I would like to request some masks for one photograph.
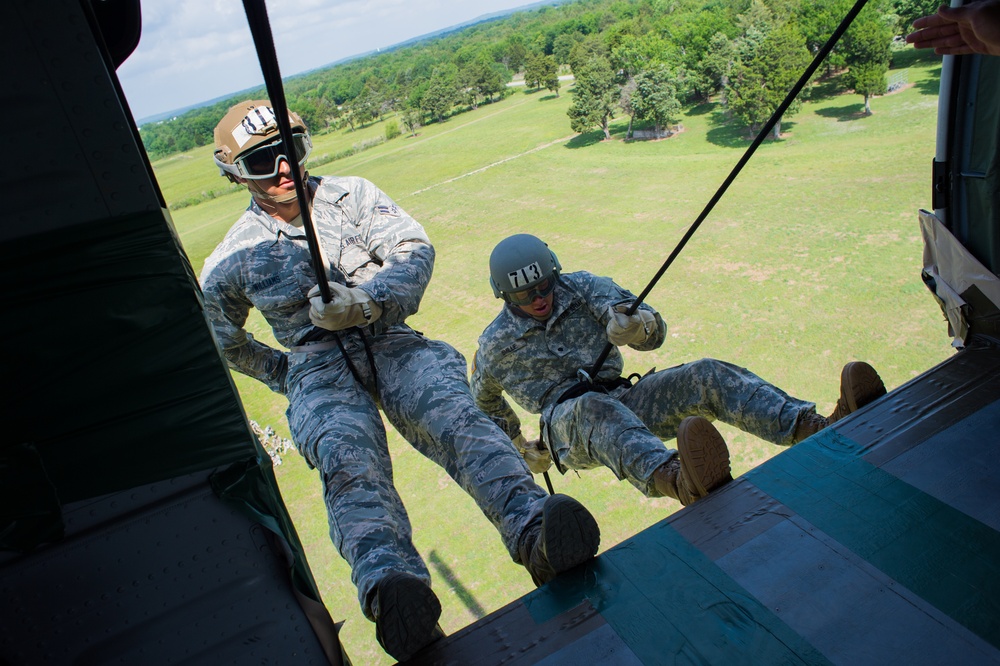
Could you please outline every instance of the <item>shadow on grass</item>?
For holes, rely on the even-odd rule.
[[[819,100],[833,98],[841,94],[844,90],[843,82],[839,74],[834,75],[822,78],[815,83],[811,88],[809,100],[814,102]]]
[[[927,76],[914,84],[914,88],[921,94],[937,96],[939,92],[941,69],[941,56],[934,54],[930,49],[921,49],[908,48],[892,52],[892,61],[890,73],[901,71],[911,66],[935,62],[937,66],[927,70]]]
[[[942,56],[934,54],[932,50],[928,49],[917,49],[910,47],[904,49],[892,52],[891,57],[891,70],[904,69],[919,63],[928,63],[935,62],[940,63]]]
[[[844,106],[819,108],[815,111],[816,115],[826,118],[836,119],[839,122],[846,122],[865,118],[863,102],[855,104],[849,104]]]
[[[751,134],[748,128],[733,121],[728,123],[716,122],[714,127],[708,131],[706,137],[709,142],[720,147],[739,149],[746,149],[756,137],[756,133]],[[785,120],[781,124],[781,131],[783,135],[793,130],[797,123]],[[773,137],[769,135],[764,142],[774,142]]]
[[[940,91],[940,81],[941,67],[938,67],[929,73],[931,77],[919,81],[913,86],[920,94],[937,96]]]
[[[457,597],[465,606],[474,617],[478,619],[483,617],[487,614],[486,610],[475,598],[472,594],[460,581],[455,574],[445,562],[441,560],[436,551],[432,550],[429,554],[429,560],[436,570],[439,575],[445,580]]]
[[[604,140],[604,132],[598,129],[598,130],[581,134],[579,134],[568,141],[565,145],[567,148],[574,149],[584,148],[599,143]]]
[[[745,148],[748,144],[750,140],[746,128],[733,123],[724,124],[716,122],[712,128],[707,131],[706,139],[714,145],[727,148]]]
[[[687,111],[687,115],[694,116],[702,116],[714,112],[718,106],[718,102],[703,102],[692,107]]]

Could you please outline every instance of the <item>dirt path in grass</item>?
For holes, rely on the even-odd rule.
[[[466,177],[480,173],[497,166],[516,159],[523,157],[551,146],[566,142],[573,138],[577,134],[573,134],[568,136],[543,144],[522,153],[508,157],[490,164],[429,186],[413,192],[408,196],[413,196],[427,191],[442,185],[448,184]]]

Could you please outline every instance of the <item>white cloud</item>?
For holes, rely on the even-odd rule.
[[[135,117],[139,120],[264,84],[242,3],[237,0],[142,0],[143,33],[138,48],[119,69],[118,74]],[[323,66],[351,56],[386,47],[496,11],[522,6],[530,0],[367,0],[284,0],[270,3],[268,10],[282,77]]]

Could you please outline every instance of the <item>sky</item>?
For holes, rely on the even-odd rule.
[[[138,47],[117,71],[132,113],[137,121],[238,92],[264,83],[241,0],[141,0],[142,34]],[[535,0],[279,0],[271,0],[267,7],[281,74],[283,78],[466,22],[494,12],[522,7]]]

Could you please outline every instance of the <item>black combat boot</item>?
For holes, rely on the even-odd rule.
[[[433,591],[423,580],[411,574],[399,572],[390,572],[377,584],[371,610],[375,618],[377,640],[386,652],[398,661],[406,661],[422,648],[444,635],[437,623],[441,613],[440,603]]]
[[[545,499],[541,522],[529,528],[520,540],[519,552],[522,564],[527,568],[536,586],[540,586],[548,582],[557,575],[594,557],[600,544],[600,531],[595,519],[585,507],[574,499],[565,495],[555,494]]]

